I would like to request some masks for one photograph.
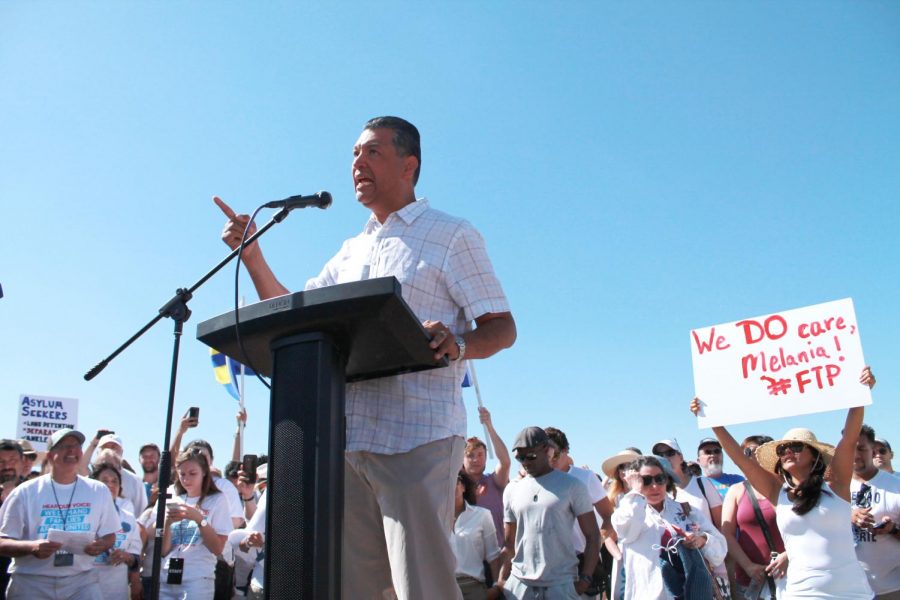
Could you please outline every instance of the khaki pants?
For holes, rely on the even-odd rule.
[[[429,443],[402,454],[387,455],[356,451],[345,453],[345,478],[342,565],[342,598],[346,600],[387,600],[395,597],[401,600],[462,600],[454,574],[456,561],[449,542],[454,516],[454,495],[457,475],[462,465],[464,440],[458,436]]]

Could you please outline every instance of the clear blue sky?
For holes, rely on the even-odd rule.
[[[224,219],[210,199],[215,193],[245,213],[264,201],[325,189],[335,195],[332,209],[297,211],[263,240],[266,253],[282,281],[296,290],[367,220],[354,199],[350,175],[351,147],[366,119],[380,114],[398,114],[416,123],[423,135],[422,175],[417,190],[439,209],[468,218],[482,231],[519,323],[515,347],[478,365],[483,394],[507,443],[525,424],[554,425],[568,432],[576,462],[597,468],[604,457],[632,444],[647,451],[654,440],[676,435],[690,456],[702,436],[686,406],[693,393],[689,333],[690,329],[846,297],[854,298],[865,356],[880,379],[866,420],[900,447],[898,292],[900,288],[900,4],[893,2],[437,2],[10,2],[0,3],[0,202],[3,208],[0,317],[2,436],[14,435],[16,406],[20,393],[79,398],[81,428],[110,427],[123,435],[132,461],[141,442],[163,440],[172,323],[162,322],[89,384],[81,375],[152,317],[177,287],[189,285],[228,251],[218,238]],[[206,347],[194,339],[196,324],[230,308],[233,274],[229,268],[194,298],[183,346],[176,412],[201,406],[200,435],[212,441],[219,458],[229,454],[236,404],[213,380]],[[810,425],[825,441],[836,441],[844,414],[831,413],[733,427],[737,436]],[[269,399],[258,383],[249,389],[248,451],[265,452]],[[471,433],[479,433],[473,393],[467,392]]]

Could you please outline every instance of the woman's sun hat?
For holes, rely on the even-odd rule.
[[[624,450],[604,460],[602,464],[601,469],[606,476],[612,479],[615,479],[617,466],[621,464],[626,463],[631,463],[640,458],[642,455],[630,450]]]
[[[769,442],[760,446],[756,450],[756,455],[758,462],[764,469],[775,472],[775,466],[779,463],[779,458],[776,453],[777,447],[784,443],[795,442],[801,442],[816,449],[821,455],[826,466],[830,463],[834,453],[835,447],[829,444],[820,442],[811,430],[803,428],[794,428],[785,433],[782,439]]]

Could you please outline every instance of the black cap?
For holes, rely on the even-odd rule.
[[[705,445],[713,444],[721,448],[722,446],[718,440],[714,438],[703,438],[698,445],[698,451]]]
[[[520,448],[533,448],[549,443],[549,438],[543,429],[535,426],[525,428],[518,434],[512,447],[513,451]]]

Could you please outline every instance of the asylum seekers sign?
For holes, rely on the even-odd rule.
[[[690,332],[695,390],[702,403],[697,425],[702,428],[800,415],[871,404],[870,389],[857,381],[865,363],[852,298],[840,300],[693,330]]]
[[[57,430],[67,428],[77,429],[77,419],[78,403],[77,399],[30,395],[21,395],[19,402],[17,437],[29,441],[37,452],[46,450],[47,439]]]

